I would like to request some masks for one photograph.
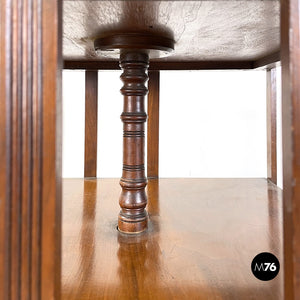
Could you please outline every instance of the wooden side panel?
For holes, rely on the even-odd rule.
[[[97,177],[97,119],[98,85],[98,71],[86,71],[85,74],[85,149],[84,172],[84,177]]]
[[[41,298],[41,289],[40,285],[41,271],[41,237],[42,227],[41,223],[42,195],[41,196],[42,188],[41,182],[42,172],[42,110],[42,71],[42,49],[41,45],[42,33],[42,17],[41,13],[42,5],[41,1],[34,1],[33,6],[33,20],[35,25],[32,30],[33,48],[32,50],[36,58],[32,60],[33,73],[32,78],[33,81],[32,90],[32,159],[32,187],[32,201],[31,222],[32,226],[31,239],[31,296],[33,300],[37,300]]]
[[[276,108],[276,67],[271,69],[267,70],[266,75],[267,73],[267,135],[268,167],[268,179],[272,181],[275,184],[277,184],[277,128],[276,121],[277,123]]]
[[[61,199],[61,144],[60,139],[61,125],[61,39],[61,2],[54,0],[1,0],[0,73],[0,106],[2,114],[0,128],[0,255],[0,299],[60,299],[60,283]]]
[[[43,106],[42,111],[43,115],[42,146],[42,228],[41,271],[41,299],[60,299],[61,263],[61,200],[62,202],[61,179],[62,174],[61,167],[61,163],[62,145],[61,141],[62,125],[61,87],[62,63],[62,1],[58,0],[43,0],[42,22],[43,34],[42,40],[43,90]]]
[[[160,75],[159,71],[149,71],[149,75],[148,88],[149,91],[148,96],[148,112],[147,135],[147,178],[159,178],[159,95]]]
[[[0,109],[2,113],[0,120],[0,299],[6,300],[10,299],[11,256],[11,217],[10,213],[11,197],[11,150],[11,136],[12,134],[10,125],[11,119],[10,103],[12,95],[11,78],[12,74],[11,65],[11,59],[9,51],[11,51],[11,35],[12,27],[11,23],[12,19],[12,5],[6,1],[1,0],[0,19]],[[4,77],[9,75],[9,78]]]
[[[285,285],[285,299],[300,299],[300,84],[300,54],[299,19],[300,5],[299,0],[281,0],[281,50],[282,72],[282,120],[283,130],[282,134],[283,138],[283,188],[284,192],[283,205],[284,233],[284,263]]]

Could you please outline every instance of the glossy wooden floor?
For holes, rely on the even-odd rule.
[[[274,280],[267,282],[260,281],[252,275],[250,265],[255,254],[266,251],[274,253],[282,264],[282,240],[281,191],[263,179],[163,179],[150,181],[148,187],[150,226],[148,232],[135,236],[127,236],[119,233],[116,228],[119,209],[118,200],[120,189],[117,179],[88,180],[76,179],[65,179],[63,189],[63,259],[62,282],[63,299],[158,299],[256,299],[282,299],[283,289],[282,269]]]

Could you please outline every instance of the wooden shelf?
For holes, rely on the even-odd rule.
[[[282,191],[264,179],[170,179],[150,180],[148,186],[150,226],[148,232],[135,236],[121,235],[116,228],[119,209],[118,200],[120,189],[117,179],[86,180],[80,179],[64,179],[63,184],[63,206],[62,299],[248,299],[270,299],[274,300],[283,298],[283,267],[274,280],[267,282],[260,281],[251,274],[250,264],[256,254],[266,251],[274,253],[282,264]]]
[[[241,63],[257,61],[275,53],[279,52],[280,36],[279,24],[280,4],[278,0],[272,1],[247,1],[243,0],[237,1],[232,0],[220,1],[85,1],[65,0],[63,7],[63,55],[65,60],[86,61],[104,61],[112,63],[112,59],[102,56],[97,56],[94,49],[94,40],[98,37],[113,33],[140,32],[169,37],[175,41],[175,50],[169,57],[153,60],[162,62],[162,69],[166,68],[163,62],[189,62],[222,61],[234,63],[235,61]]]

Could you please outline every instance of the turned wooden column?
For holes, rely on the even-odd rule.
[[[148,79],[147,71],[149,63],[149,59],[162,57],[169,54],[174,48],[174,40],[171,38],[152,33],[126,32],[128,33],[107,33],[103,32],[101,36],[94,40],[94,47],[98,54],[108,57],[119,57],[120,61],[120,66],[123,70],[121,78],[124,84],[120,91],[124,97],[124,108],[121,117],[124,124],[123,147],[123,170],[120,182],[122,189],[119,201],[121,209],[118,219],[118,230],[125,233],[138,233],[147,229],[147,213],[145,209],[147,202],[147,197],[145,191],[147,180],[145,176],[144,159],[144,148],[145,140],[144,133],[147,116],[145,111],[144,102],[145,97],[148,92],[145,84]]]
[[[145,110],[144,100],[148,91],[145,84],[148,79],[147,70],[149,63],[148,54],[140,52],[127,52],[120,55],[120,66],[123,70],[121,78],[124,84],[120,91],[124,97],[124,106],[121,118],[123,124],[123,171],[120,183],[122,190],[119,201],[121,209],[118,221],[118,227],[120,231],[130,233],[136,233],[144,231],[147,227],[147,213],[145,209],[147,202],[147,197],[145,192],[145,188],[147,184],[147,180],[145,176],[144,158],[145,136],[145,124],[147,117]]]

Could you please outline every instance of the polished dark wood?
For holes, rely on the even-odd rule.
[[[253,62],[253,68],[256,69],[256,68],[263,69],[271,69],[280,66],[280,51],[277,51],[277,52],[269,54],[269,55],[262,57],[258,59]]]
[[[149,76],[148,87],[149,92],[148,95],[148,110],[147,133],[147,178],[159,178],[159,102],[160,80],[160,75],[159,71],[149,71],[148,76]]]
[[[62,289],[62,300],[78,299],[82,300],[107,299],[159,299],[166,300],[170,299],[187,300],[193,299],[264,300],[283,300],[283,267],[275,279],[262,283],[251,274],[250,264],[255,255],[263,251],[273,252],[283,265],[282,244],[282,191],[273,184],[264,179],[171,179],[149,180],[147,187],[149,222],[149,230],[139,235],[125,235],[117,231],[117,222],[115,216],[119,208],[115,200],[119,192],[117,179],[84,180],[80,179],[64,179],[63,252]]]
[[[85,147],[84,154],[85,152],[84,169],[84,177],[97,177],[97,125],[98,103],[98,71],[87,70],[85,73]]]
[[[267,93],[267,143],[268,175],[268,179],[272,181],[275,184],[277,184],[277,116],[276,109],[277,98],[276,100],[277,94],[276,71],[276,67],[266,71]]]
[[[61,224],[62,202],[61,195],[62,191],[61,180],[62,172],[61,167],[62,143],[61,145],[62,131],[62,111],[61,92],[62,68],[62,1],[58,0],[43,0],[42,7],[42,41],[42,46],[43,88],[42,98],[43,96],[42,110],[43,122],[38,126],[42,128],[43,143],[42,141],[42,158],[43,162],[42,167],[40,188],[42,197],[41,234],[41,299],[60,299],[61,269]]]
[[[186,62],[182,61],[175,62],[161,61],[151,61],[149,68],[149,70],[227,70],[225,69],[235,70],[235,69],[239,70],[254,69],[254,61],[190,61]],[[119,66],[117,61],[110,61],[88,60],[85,61],[81,60],[64,60],[64,69],[80,69],[87,70],[85,69],[94,70],[118,70]]]
[[[1,161],[0,180],[0,299],[60,299],[61,259],[61,126],[61,91],[62,43],[61,38],[62,12],[61,1],[25,0],[13,1],[1,0],[1,33],[0,94],[1,100],[0,157]]]
[[[61,131],[60,85],[61,81],[61,0],[1,0],[0,89],[1,103],[0,150],[0,277],[0,296],[4,299],[59,299],[60,295],[61,163],[60,135]],[[68,60],[103,60],[107,65],[116,64],[107,58],[99,58],[93,48],[93,41],[103,30],[134,29],[149,32],[158,31],[170,35],[176,42],[174,55],[156,61],[158,68],[220,68],[241,66],[241,62],[250,68],[269,65],[269,57],[279,51],[279,5],[278,1],[172,1],[64,1],[64,57]],[[284,200],[283,205],[284,227],[284,247],[285,299],[300,299],[300,239],[299,196],[300,166],[299,77],[299,0],[281,0],[281,39],[280,53],[282,64]],[[186,244],[181,244],[182,222],[187,221],[194,224],[189,244],[201,241],[202,251],[208,233],[201,230],[200,226],[209,225],[210,218],[203,223],[199,213],[191,213],[189,218],[180,218],[189,205],[182,206],[182,196],[177,182],[171,182],[181,200],[169,203],[167,219],[159,224],[152,223],[155,229],[167,228],[176,202],[181,211],[172,226],[176,229],[176,243],[173,252],[162,244],[160,249],[153,247],[162,241],[167,242],[171,232],[157,240],[139,242],[138,237],[128,238],[120,237],[119,273],[112,278],[119,278],[128,298],[137,297],[137,289],[127,290],[129,284],[148,287],[145,269],[138,269],[139,263],[126,260],[126,254],[132,248],[144,267],[152,266],[159,268],[156,257],[169,253],[173,262],[160,268],[160,277],[155,274],[151,283],[160,278],[168,278],[174,281],[172,264],[185,253],[198,255],[199,250],[186,251]],[[229,268],[226,264],[226,272],[219,281],[217,276],[202,276],[195,286],[196,292],[190,294],[183,292],[175,285],[167,296],[180,297],[186,294],[190,300],[196,293],[205,299],[213,297],[220,298],[224,290],[229,299],[245,299],[254,291],[244,286],[250,282],[246,276],[240,286],[235,272],[234,284],[222,288]],[[271,289],[254,289],[256,294],[251,298],[275,299],[281,293],[275,280]],[[205,259],[204,270],[210,270],[215,261],[225,256],[216,254],[213,247],[208,247],[209,255],[200,253]],[[248,225],[262,220],[252,215],[240,237],[247,236],[247,244],[243,245],[243,249],[249,249],[249,231],[258,229]],[[266,238],[280,233],[271,218],[268,227],[260,241],[260,246]],[[223,233],[227,223],[217,227],[229,205],[223,207],[219,220],[212,218],[211,228]],[[184,263],[176,274],[186,275],[191,283],[196,282],[187,275],[194,274]],[[223,282],[220,286],[199,290],[205,280],[211,282]],[[251,205],[257,194],[253,194],[243,216],[243,223],[250,213]],[[223,190],[212,209],[212,216],[223,203],[218,200],[225,197]],[[136,272],[141,281],[131,281],[128,270]],[[244,252],[233,251],[234,255],[230,265],[236,266],[236,256]],[[204,192],[197,190],[197,203],[193,205],[193,210],[201,202],[198,198]],[[269,200],[268,219],[275,213]],[[187,259],[192,269],[203,266]],[[235,245],[241,243],[241,239],[234,238],[228,245]],[[244,228],[238,223],[228,233]],[[195,182],[184,191],[195,191]],[[271,240],[269,249],[272,250],[278,240]],[[160,208],[153,214],[156,218],[164,210]],[[219,248],[227,250],[228,240]],[[196,236],[192,234],[195,228],[202,234]],[[233,209],[240,206],[241,202],[232,204]],[[167,186],[168,200],[172,186]],[[144,295],[147,291],[141,288],[138,292]],[[208,209],[212,202],[204,203]],[[236,199],[231,191],[229,198]],[[212,199],[211,190],[207,198]],[[271,189],[268,184],[268,198]],[[217,238],[212,245],[218,245]],[[240,261],[248,263],[248,258]],[[110,288],[104,290],[109,294]],[[247,190],[244,194],[252,194]],[[231,186],[236,186],[236,180]],[[166,290],[164,285],[160,290]],[[185,193],[184,200],[189,194]]]
[[[279,1],[137,1],[74,1],[64,1],[64,59],[73,60],[111,60],[107,57],[98,57],[94,50],[93,43],[96,38],[108,32],[122,33],[127,32],[139,32],[170,37],[176,42],[174,52],[169,56],[162,59],[163,62],[218,61],[254,61],[273,53],[279,50]]]
[[[100,61],[94,60],[96,61],[90,60],[91,61],[68,60],[64,60],[64,69],[77,70],[118,70],[120,69],[118,61]]]
[[[6,19],[11,20],[11,8],[6,1],[1,0],[0,21],[0,77],[0,95],[1,99],[0,104],[0,110],[3,112],[0,121],[0,198],[3,199],[0,203],[0,292],[1,298],[5,300],[9,299],[10,289],[10,278],[11,272],[10,268],[11,264],[10,257],[10,221],[10,196],[11,190],[9,172],[10,174],[10,162],[11,152],[6,150],[8,147],[11,151],[10,140],[11,136],[10,115],[9,110],[10,106],[9,102],[12,88],[10,85],[10,81],[12,74],[11,66],[9,62],[10,58],[7,54],[6,47],[10,50],[10,46],[6,44],[11,42],[10,33],[12,29],[5,26]],[[5,79],[3,74],[6,74],[10,77],[9,80]]]
[[[284,229],[284,261],[285,283],[285,299],[295,300],[300,298],[300,200],[300,103],[300,88],[299,84],[300,80],[300,38],[299,33],[300,5],[299,0],[281,0],[281,51],[282,73],[282,121],[283,153],[283,188],[284,192],[283,205]]]
[[[149,59],[147,53],[135,52],[127,52],[120,55],[120,66],[123,71],[121,78],[124,84],[120,91],[124,97],[124,106],[121,118],[124,125],[123,142],[123,171],[120,183],[122,190],[119,201],[121,208],[119,216],[118,227],[120,231],[128,233],[138,233],[147,229],[147,214],[145,208],[147,204],[147,197],[145,191],[147,181],[145,176],[144,159],[144,142],[145,144],[144,124],[147,118],[144,105],[144,98],[148,91],[145,84],[148,79],[147,70],[149,63]]]
[[[137,50],[146,51],[150,58],[157,57],[162,57],[163,55],[167,55],[174,50],[174,39],[163,36],[154,34],[148,34],[136,32],[125,32],[122,31],[121,33],[102,33],[100,37],[96,38],[94,42],[94,46],[97,53],[100,57],[104,55],[109,56],[115,57],[119,57],[120,52],[127,50],[133,49]]]

